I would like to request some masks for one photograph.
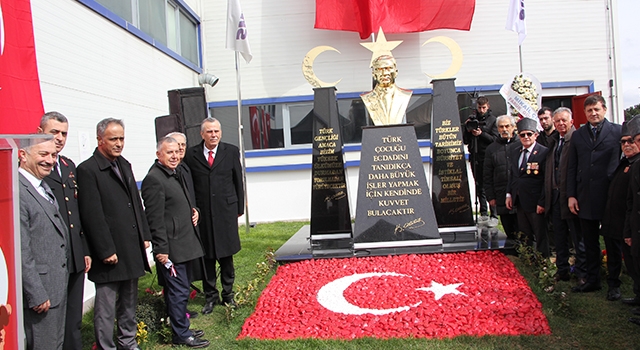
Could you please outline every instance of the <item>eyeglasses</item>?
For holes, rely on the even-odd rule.
[[[621,145],[628,144],[634,144],[634,140],[632,139],[624,139],[626,140],[621,140],[620,143]]]
[[[532,132],[523,132],[518,135],[522,138],[529,137],[531,137],[535,134]]]

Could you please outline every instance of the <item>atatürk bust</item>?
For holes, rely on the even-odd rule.
[[[374,60],[372,64],[372,74],[376,82],[376,86],[372,91],[362,94],[361,97],[375,125],[387,125],[400,124],[404,122],[405,112],[408,106],[412,91],[400,88],[395,85],[395,79],[398,73],[395,59],[389,55],[381,55]]]

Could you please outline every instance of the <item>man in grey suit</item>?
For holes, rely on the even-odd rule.
[[[67,118],[59,112],[48,112],[42,116],[38,132],[53,135],[58,155],[51,174],[44,179],[51,188],[59,206],[59,211],[68,228],[70,241],[69,250],[69,274],[64,350],[82,349],[82,338],[81,331],[83,308],[83,299],[85,276],[91,266],[91,259],[89,255],[89,248],[82,229],[77,199],[76,166],[72,160],[60,154],[66,144],[68,130],[69,126]]]
[[[23,312],[27,349],[62,349],[63,344],[67,297],[68,269],[68,250],[69,240],[67,227],[58,211],[58,205],[49,186],[42,179],[49,175],[53,167],[57,153],[55,144],[50,140],[21,148],[18,154],[20,162],[19,175],[19,184],[21,243],[23,302]]]
[[[158,263],[156,267],[157,273],[163,277],[165,289],[164,293],[173,335],[172,344],[182,344],[194,348],[200,348],[209,346],[209,341],[198,337],[204,335],[203,331],[189,330],[190,322],[186,316],[190,287],[189,275],[191,262],[204,254],[198,231],[196,227],[199,219],[199,213],[195,207],[195,198],[190,196],[188,190],[176,170],[180,162],[178,142],[174,138],[164,137],[158,142],[156,155],[158,160],[151,168],[142,183],[142,194],[144,201],[145,211],[151,232],[154,256]]]

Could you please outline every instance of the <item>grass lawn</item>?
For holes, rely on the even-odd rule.
[[[542,303],[552,331],[550,336],[510,336],[458,337],[451,339],[392,339],[384,340],[368,338],[349,341],[306,340],[284,341],[236,340],[244,321],[253,311],[259,292],[253,294],[250,303],[235,310],[233,319],[229,320],[224,307],[217,306],[212,314],[192,319],[192,328],[203,329],[211,343],[208,349],[410,349],[640,349],[640,327],[627,321],[631,314],[628,307],[620,302],[610,302],[605,299],[607,290],[604,278],[603,290],[593,293],[573,294],[569,291],[574,282],[561,282],[555,287],[560,291],[567,291],[567,296],[564,300],[564,307],[560,308],[558,300],[543,291],[538,285],[534,273],[517,258],[510,257],[526,279]],[[242,250],[234,258],[236,270],[236,285],[242,285],[255,278],[256,264],[264,261],[264,253],[269,249],[276,250],[306,222],[279,222],[256,225],[247,235],[243,225],[239,230],[242,242]],[[85,315],[83,322],[83,336],[85,349],[90,349],[94,341],[91,311]],[[147,342],[141,345],[141,349],[169,349],[173,346],[161,343],[157,334],[150,334]],[[140,296],[144,295],[147,287],[153,285],[158,288],[153,276],[149,274],[139,281]],[[190,301],[188,309],[199,312],[204,303],[204,295],[198,295],[195,300]],[[622,296],[632,296],[631,281],[627,275],[623,275]]]

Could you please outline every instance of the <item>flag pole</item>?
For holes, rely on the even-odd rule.
[[[518,45],[519,49],[519,62],[520,72],[523,72],[523,68],[522,51],[522,46],[520,45]]]
[[[242,104],[241,91],[241,82],[238,61],[238,51],[235,51],[236,84],[237,86],[237,98],[238,120],[238,127],[239,145],[242,167],[243,188],[245,208],[244,207],[245,222],[246,232],[248,235],[250,227],[249,220],[248,199],[246,183],[246,169],[245,154],[243,134],[242,115],[241,108]]]

